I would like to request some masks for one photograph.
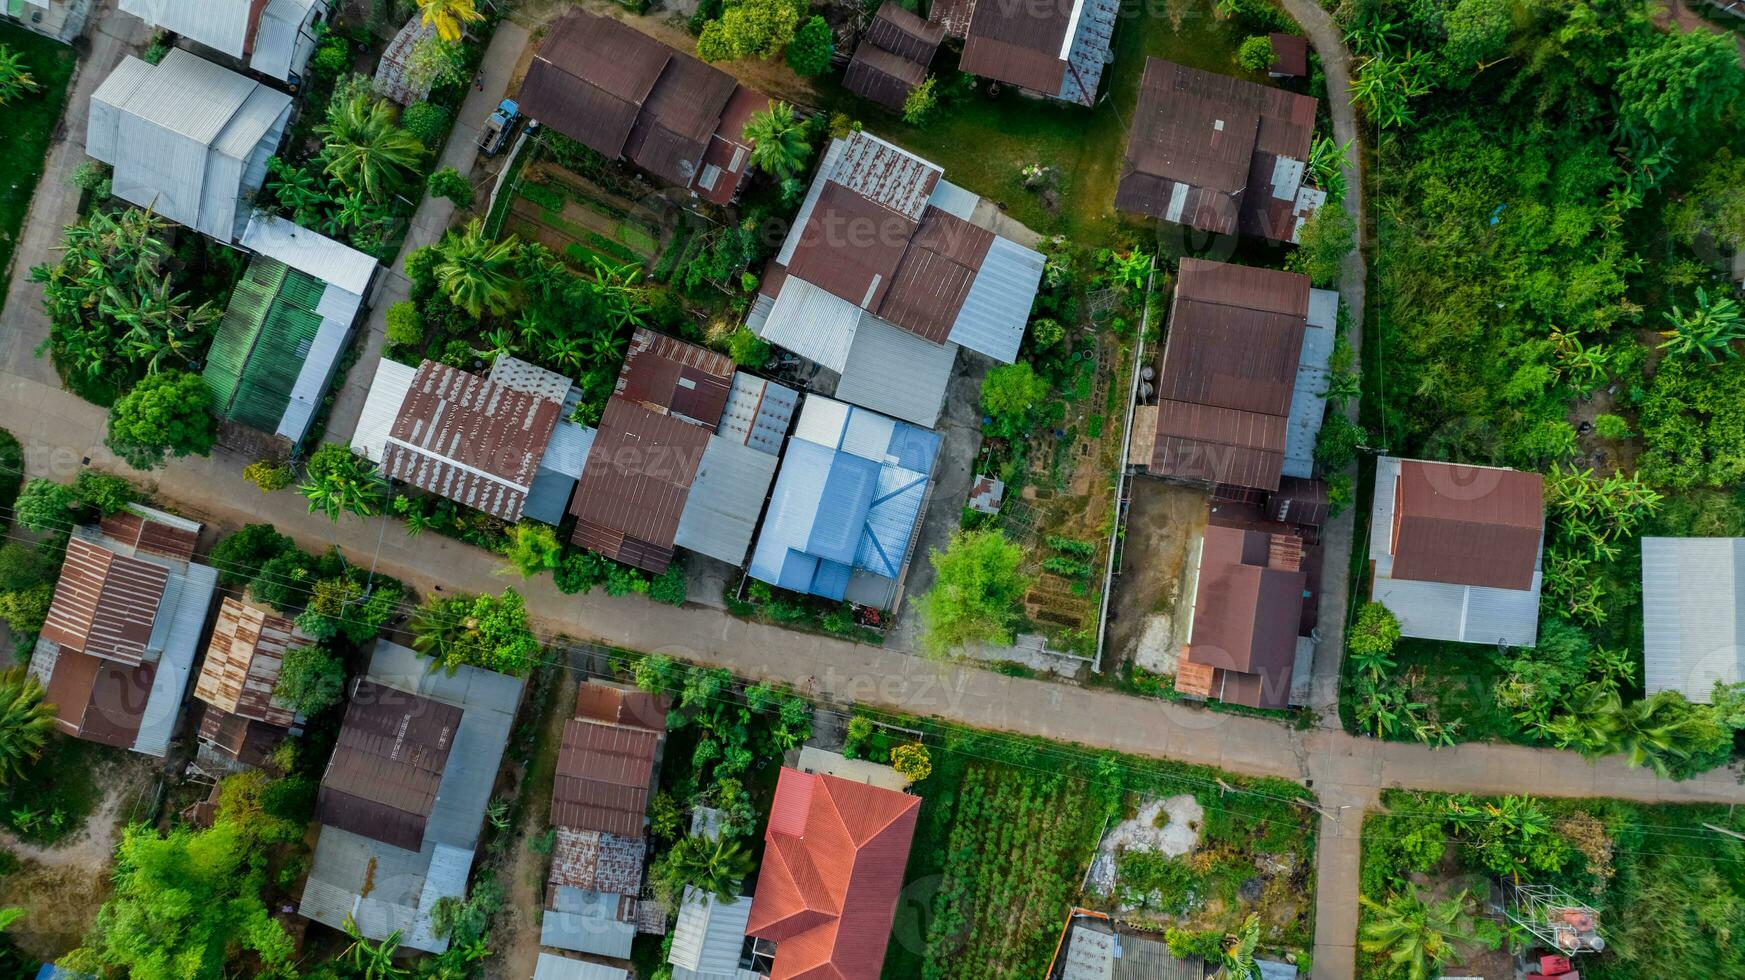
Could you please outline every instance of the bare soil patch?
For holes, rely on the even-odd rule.
[[[1149,627],[1153,639],[1174,634],[1177,606],[1187,598],[1178,595],[1194,540],[1202,534],[1206,523],[1207,493],[1200,489],[1169,484],[1146,478],[1135,478],[1130,485],[1130,503],[1121,563],[1113,586],[1109,649],[1112,669],[1132,661]],[[1161,615],[1167,622],[1153,621]]]

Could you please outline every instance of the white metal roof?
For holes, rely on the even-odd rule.
[[[790,275],[784,280],[779,294],[759,332],[763,339],[834,371],[843,371],[863,311],[858,305],[835,295],[822,288]]]
[[[313,34],[305,29],[318,7],[324,5],[323,0],[269,0],[258,22],[249,64],[251,69],[282,81],[288,80],[291,74],[302,72],[314,47]]]
[[[240,243],[245,248],[277,260],[292,268],[360,297],[367,293],[378,263],[373,257],[279,216],[256,211],[251,216]]]
[[[1328,370],[1335,340],[1335,326],[1331,323],[1322,325],[1311,320],[1304,332],[1286,427],[1286,443],[1282,468],[1282,475],[1307,479],[1313,477],[1314,463],[1313,452],[1325,417]],[[1316,310],[1314,294],[1326,290],[1311,290],[1311,312]]]
[[[1644,626],[1644,691],[1678,690],[1693,702],[1710,703],[1715,682],[1732,684],[1745,679],[1745,623],[1740,615],[1741,584],[1745,582],[1745,538],[1642,538],[1642,595]]]
[[[737,971],[752,903],[749,897],[740,897],[731,902],[721,902],[712,895],[687,886],[678,914],[668,960],[674,967],[692,971],[693,975],[733,977]]]
[[[120,0],[120,10],[137,16],[148,24],[166,29],[234,57],[242,58],[249,27],[251,0]]]
[[[996,234],[949,333],[949,340],[1005,363],[1015,361],[1047,259],[1040,253]]]
[[[165,591],[165,602],[154,621],[154,636],[160,622],[167,625],[149,695],[132,748],[137,752],[159,758],[164,757],[180,716],[195,657],[202,646],[202,631],[217,588],[218,571],[208,566],[172,561],[146,553],[137,553],[135,557],[171,568],[172,574]]]
[[[352,449],[374,462],[381,463],[387,441],[415,377],[417,368],[385,358],[380,359],[350,444]]]
[[[489,380],[508,388],[561,403],[565,401],[574,385],[568,377],[510,355],[501,355],[493,360],[488,376]]]
[[[721,435],[712,435],[707,442],[676,530],[674,544],[737,566],[743,564],[775,473],[778,457]]]
[[[957,343],[936,344],[869,314],[862,316],[834,393],[836,398],[930,428],[938,421],[958,350]]]
[[[571,959],[554,954],[541,952],[538,957],[533,980],[627,980],[629,974],[623,969],[590,962]]]

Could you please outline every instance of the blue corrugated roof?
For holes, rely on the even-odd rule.
[[[843,598],[853,570],[848,565],[831,561],[820,560],[818,564],[816,573],[809,590],[813,594],[839,601]]]
[[[847,564],[854,562],[862,528],[875,497],[881,469],[874,461],[838,451],[833,455],[804,550],[822,559]]]
[[[935,432],[909,425],[899,424],[892,435],[889,452],[894,457],[897,466],[922,473],[930,473],[941,442],[940,436]]]

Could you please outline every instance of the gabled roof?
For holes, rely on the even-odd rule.
[[[284,654],[290,648],[312,645],[314,641],[295,626],[291,619],[227,596],[222,602],[204,663],[195,684],[195,697],[231,715],[289,728],[295,720],[296,712],[291,705],[273,696]]]
[[[121,0],[120,9],[154,26],[160,27],[236,58],[246,58],[251,69],[283,81],[302,69],[308,53],[299,36],[317,0]]]
[[[1297,229],[1293,214],[1309,152],[1317,103],[1313,98],[1148,57],[1128,140],[1124,165],[1116,197],[1117,210],[1143,214],[1224,235],[1241,231],[1289,241]]]
[[[923,81],[945,32],[943,27],[929,23],[891,0],[887,0],[880,7],[856,49],[843,77],[843,85],[855,93],[899,112],[909,92]]]
[[[642,838],[656,755],[665,730],[665,711],[656,697],[594,683],[583,683],[578,694],[577,714],[564,725],[551,806],[551,824],[581,831],[596,831],[633,839]]]
[[[1692,702],[1711,703],[1715,683],[1733,684],[1745,679],[1745,581],[1745,538],[1642,538],[1642,599],[1644,634],[1644,691],[1650,695],[1666,689],[1680,691]]]
[[[970,21],[959,68],[968,73],[1009,83],[1025,89],[1050,95],[1060,92],[1067,66],[1064,56],[1077,7],[1083,0],[1071,4],[1054,2],[1038,5],[1016,5],[993,0],[977,3]]]
[[[40,636],[67,651],[74,651],[135,667],[147,658],[154,626],[170,575],[169,570],[161,565],[116,553],[102,543],[77,536],[69,541],[61,574]]]
[[[1478,467],[1404,459],[1400,465],[1396,496],[1392,578],[1520,590],[1531,588],[1544,527],[1543,478],[1538,474],[1491,467]]]
[[[572,542],[652,572],[663,572],[671,560],[678,526],[711,430],[675,416],[656,413],[616,394],[609,399],[568,510],[577,520]]]
[[[1301,542],[1298,538],[1264,531],[1210,525],[1204,533],[1197,581],[1192,628],[1185,660],[1231,675],[1214,681],[1212,695],[1255,707],[1284,708],[1288,699],[1307,576],[1301,569]]]
[[[433,700],[367,679],[355,682],[346,715],[319,791],[316,812],[317,822],[409,850],[419,850],[463,712],[461,707]]]
[[[1307,319],[1310,280],[1299,274],[1187,258],[1181,263],[1159,375],[1156,436],[1148,469],[1155,475],[1268,490],[1277,489],[1284,463],[1287,429]]]
[[[615,386],[615,394],[656,413],[673,415],[714,430],[727,403],[735,371],[730,358],[690,343],[638,327],[633,334]]]
[[[381,462],[384,474],[511,522],[518,520],[527,494],[561,411],[561,405],[548,399],[513,389],[427,359],[418,367],[385,441]]]
[[[766,850],[745,932],[777,944],[770,980],[806,977],[834,977],[843,980],[874,980],[880,975],[920,804],[917,797],[824,775],[808,774],[784,767],[779,776],[766,838]]]

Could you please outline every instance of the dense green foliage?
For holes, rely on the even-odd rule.
[[[1039,411],[1049,394],[1048,383],[1036,374],[1029,361],[1021,361],[996,367],[988,371],[981,385],[981,407],[990,420],[985,427],[991,434],[1008,439],[1026,436],[1037,420]]]
[[[488,595],[472,596],[432,597],[417,611],[412,624],[413,648],[450,671],[464,665],[520,676],[529,672],[538,662],[542,646],[528,623],[522,596],[513,589],[506,589],[500,598]]]
[[[946,550],[928,555],[936,574],[933,586],[921,597],[922,645],[931,656],[945,656],[975,642],[1010,647],[1022,615],[1022,599],[1032,579],[1021,571],[1024,551],[994,528],[955,532]]]
[[[274,697],[283,700],[304,716],[313,716],[338,702],[343,693],[346,676],[344,663],[317,647],[295,647],[286,651],[282,659],[280,674],[273,691]]]
[[[697,40],[697,55],[708,61],[771,57],[784,49],[795,37],[795,33],[807,8],[797,0],[732,0],[722,8],[720,18],[705,23]]]
[[[216,440],[217,424],[211,412],[211,392],[200,375],[178,370],[166,370],[145,377],[111,406],[105,445],[136,469],[150,469],[162,464],[166,456],[207,455]]]
[[[0,785],[14,780],[42,755],[46,742],[55,725],[55,707],[44,702],[44,690],[22,665],[0,671]]]
[[[802,23],[787,46],[785,56],[788,64],[797,73],[803,76],[818,76],[829,69],[834,50],[833,36],[829,26],[823,17],[814,15]]]
[[[377,515],[386,501],[387,483],[375,465],[343,444],[329,443],[321,446],[310,457],[306,466],[306,480],[298,489],[309,501],[309,513],[322,512],[336,522],[344,512],[366,517]]]

